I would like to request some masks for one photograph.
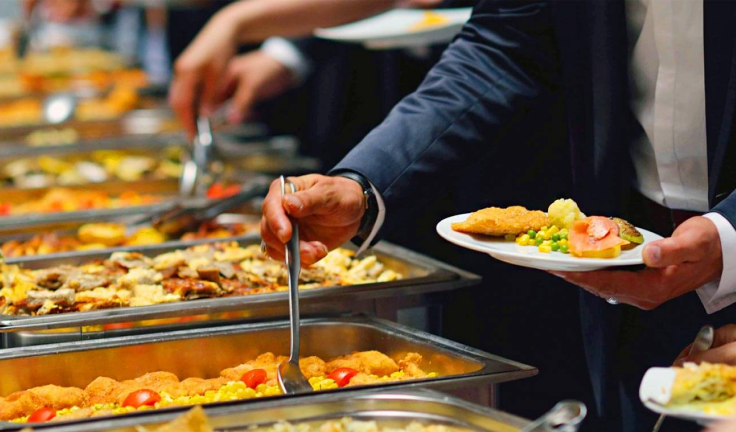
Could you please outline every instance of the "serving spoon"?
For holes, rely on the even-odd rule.
[[[295,218],[290,218],[292,226],[292,235],[285,248],[285,260],[288,270],[289,302],[290,314],[290,355],[289,360],[280,364],[277,371],[278,383],[284,394],[294,394],[312,392],[313,388],[301,371],[299,364],[300,338],[299,334],[300,328],[299,303],[298,281],[300,269],[299,231]],[[286,193],[286,181],[283,175],[279,177],[282,198]],[[292,182],[288,182],[292,193],[297,190]]]

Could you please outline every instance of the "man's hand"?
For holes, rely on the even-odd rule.
[[[228,121],[235,124],[243,121],[247,116],[255,103],[277,96],[287,90],[294,81],[294,77],[288,68],[259,49],[252,52],[233,58],[228,65],[225,74],[222,87],[216,96],[215,103],[219,104],[232,97],[232,101],[228,113]]]
[[[216,98],[220,90],[219,85],[222,81],[222,76],[231,58],[235,55],[238,46],[237,37],[237,23],[226,12],[227,7],[213,17],[195,39],[177,59],[174,66],[174,75],[169,93],[169,103],[182,122],[186,131],[192,136],[196,133],[196,117],[200,115],[210,115],[215,109]]]
[[[705,351],[688,355],[692,346],[686,347],[680,354],[674,364],[680,367],[684,362],[698,363],[704,362],[713,363],[722,363],[736,365],[736,324],[728,324],[716,330],[714,334],[714,338],[712,348]]]
[[[736,432],[736,420],[729,420],[727,421],[719,422],[712,425],[707,428],[704,432]]]
[[[620,302],[636,306],[642,309],[651,310],[669,300],[694,290],[719,278],[722,272],[722,254],[719,234],[713,222],[703,217],[695,217],[686,221],[675,230],[672,237],[653,242],[646,246],[642,252],[644,261],[648,268],[639,272],[621,271],[570,272],[552,272],[568,281],[579,286],[596,295],[605,298],[613,298]]]
[[[268,254],[274,259],[283,260],[285,243],[291,238],[292,228],[288,215],[296,219],[299,225],[301,260],[303,266],[308,266],[320,260],[331,250],[342,245],[356,235],[365,211],[362,187],[355,181],[342,177],[331,177],[319,175],[307,175],[290,179],[299,191],[282,197],[278,180],[273,182],[262,206],[261,236],[267,247]]]

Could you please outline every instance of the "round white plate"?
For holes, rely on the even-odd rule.
[[[643,229],[637,228],[644,236],[644,244],[630,250],[623,251],[619,257],[610,259],[581,258],[557,252],[547,253],[540,253],[537,247],[529,246],[521,246],[512,241],[499,238],[461,233],[453,230],[450,224],[465,221],[470,213],[450,217],[441,221],[436,228],[439,235],[450,242],[462,247],[488,254],[501,261],[520,266],[551,271],[573,271],[577,272],[598,270],[610,267],[640,265],[644,263],[641,255],[644,245],[653,241],[661,239],[659,235]]]
[[[704,412],[694,411],[680,410],[668,408],[654,402],[647,400],[642,400],[643,404],[652,411],[658,414],[663,414],[669,417],[695,422],[704,425],[720,420],[728,419],[733,417],[702,413]]]
[[[385,49],[409,48],[451,41],[471,16],[472,8],[456,8],[452,9],[435,9],[430,11],[446,18],[447,22],[441,25],[433,26],[411,32],[411,27],[423,20],[425,10],[419,9],[397,9],[360,21],[335,27],[315,29],[314,35],[320,38],[343,42],[364,44],[366,48],[379,50]]]

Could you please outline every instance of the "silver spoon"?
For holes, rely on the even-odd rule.
[[[707,324],[700,329],[690,349],[689,354],[690,355],[710,349],[714,340],[714,328]],[[652,431],[653,432],[658,432],[662,425],[666,417],[663,413],[658,419]]]
[[[551,410],[535,421],[524,428],[519,432],[544,432],[548,431],[567,432],[574,432],[578,430],[580,425],[587,415],[587,409],[585,405],[577,401],[570,400],[560,402],[554,406]]]
[[[290,337],[291,347],[289,360],[280,364],[277,371],[278,382],[284,394],[291,394],[304,393],[314,391],[309,382],[300,370],[299,361],[300,340],[299,333],[300,328],[299,305],[298,280],[300,268],[299,230],[295,219],[291,218],[292,235],[285,248],[285,260],[288,270],[289,300],[290,314]],[[284,175],[280,176],[281,196],[286,195]],[[292,193],[296,190],[293,184],[289,182]]]

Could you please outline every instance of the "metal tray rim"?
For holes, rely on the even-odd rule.
[[[0,315],[0,333],[28,330],[40,330],[101,324],[114,322],[131,321],[225,311],[238,310],[247,307],[251,309],[264,308],[279,303],[285,303],[288,299],[287,291],[254,295],[184,301],[158,305],[112,309],[43,316],[16,316]],[[368,299],[408,294],[426,290],[428,286],[443,284],[449,289],[476,283],[480,277],[393,244],[381,242],[373,249],[377,252],[391,255],[408,263],[429,271],[426,276],[390,282],[354,285],[349,287],[324,287],[300,292],[300,299],[305,304],[337,299],[345,299],[358,297]],[[134,247],[121,248],[116,250],[142,250],[149,251],[173,249],[199,244],[212,243],[213,239],[203,239],[190,242],[173,242],[150,246],[146,248]],[[50,260],[52,258],[30,257],[7,261],[12,264],[37,263]],[[244,236],[218,239],[214,241],[252,241],[261,237],[252,234]],[[91,256],[103,252],[97,251],[86,251],[82,254],[75,253],[55,254],[57,258]]]

